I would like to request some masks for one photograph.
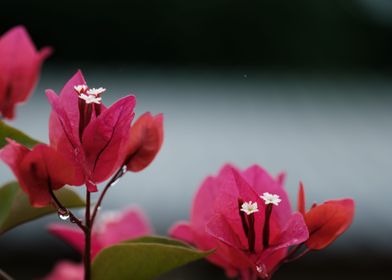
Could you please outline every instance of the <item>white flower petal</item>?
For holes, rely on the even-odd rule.
[[[79,94],[84,93],[88,90],[88,86],[84,84],[82,85],[78,85],[74,86],[75,92],[76,90]]]
[[[279,196],[280,195],[275,194],[271,194],[267,192],[266,192],[261,196],[260,196],[265,202],[266,205],[271,204],[278,206],[281,201],[282,201]]]
[[[91,95],[95,95],[96,96],[106,91],[106,89],[102,87],[98,88],[94,88],[87,90],[87,93]]]
[[[244,202],[241,206],[240,212],[241,211],[242,211],[249,215],[251,214],[259,211],[258,208],[257,202],[252,203],[252,201],[248,201],[250,202]]]

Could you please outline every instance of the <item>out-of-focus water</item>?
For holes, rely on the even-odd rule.
[[[339,254],[384,254],[391,256],[392,245],[389,241],[392,234],[391,206],[392,190],[391,182],[392,152],[392,83],[388,79],[372,75],[343,76],[333,75],[284,75],[260,73],[252,71],[199,71],[152,69],[100,68],[86,67],[86,78],[91,87],[105,86],[108,90],[103,96],[105,104],[110,104],[117,98],[131,92],[137,95],[136,116],[148,110],[154,113],[163,112],[165,117],[165,138],[162,151],[150,167],[139,174],[127,174],[108,194],[102,209],[119,209],[130,204],[137,204],[145,209],[157,231],[164,234],[171,224],[179,219],[187,219],[193,195],[201,182],[207,175],[216,173],[224,163],[231,162],[243,168],[255,163],[262,165],[274,175],[283,170],[287,172],[287,189],[294,203],[299,180],[304,182],[309,202],[345,197],[353,197],[357,204],[355,221],[351,229],[329,249]],[[58,91],[76,69],[63,70],[53,67],[47,67],[31,101],[18,109],[18,117],[12,124],[39,139],[47,142],[47,123],[50,109],[43,92],[46,87]],[[44,224],[57,218],[49,217],[38,222],[25,225],[8,233],[0,238],[0,263],[5,263],[10,259],[26,256],[26,252],[41,248],[41,254],[53,255],[45,245],[53,246],[70,254],[59,242],[49,238],[44,229]],[[4,182],[14,177],[2,163],[0,173]]]

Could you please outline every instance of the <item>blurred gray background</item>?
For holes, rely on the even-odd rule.
[[[216,174],[224,163],[230,162],[243,169],[257,162],[273,174],[287,171],[286,187],[294,205],[299,181],[304,181],[309,203],[350,196],[356,200],[356,217],[350,230],[330,247],[287,266],[277,273],[275,279],[390,279],[392,258],[392,205],[392,176],[389,170],[392,166],[392,61],[390,53],[392,46],[392,3],[386,0],[339,1],[335,0],[264,1],[248,0],[184,1],[76,1],[72,0],[55,6],[47,0],[25,2],[8,0],[0,11],[0,33],[17,24],[25,24],[38,46],[52,45],[56,52],[44,66],[40,82],[29,102],[17,109],[17,119],[10,123],[42,141],[48,141],[48,117],[51,110],[43,91],[48,87],[58,92],[78,68],[82,69],[91,87],[107,87],[103,102],[110,104],[120,97],[133,92],[137,98],[136,116],[148,111],[155,113],[163,112],[165,117],[165,136],[163,148],[151,167],[140,173],[127,175],[110,190],[102,207],[103,211],[120,209],[137,203],[146,211],[157,233],[165,235],[171,224],[180,219],[187,219],[193,195],[205,176]],[[46,274],[59,259],[80,259],[72,249],[46,232],[46,224],[60,221],[55,215],[15,229],[0,237],[0,267],[17,279],[32,279]],[[223,272],[202,261],[165,275],[162,279],[224,279]],[[0,162],[1,182],[14,179],[11,172]]]

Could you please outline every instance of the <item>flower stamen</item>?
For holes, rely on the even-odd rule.
[[[270,228],[270,220],[272,212],[272,209],[274,204],[270,203],[268,203],[265,212],[264,226],[263,229],[263,240],[262,238],[263,244],[263,248],[264,250],[268,248],[269,246]]]
[[[85,83],[80,85],[74,85],[74,89],[78,95],[79,99],[78,105],[79,107],[79,136],[82,141],[83,130],[84,131],[90,121],[93,114],[97,117],[101,114],[101,103],[102,99],[100,95],[107,90],[103,87],[95,88],[89,88]]]
[[[240,198],[238,201],[239,210],[239,214],[241,218],[243,229],[248,241],[248,249],[250,253],[254,253],[255,251],[255,231],[254,224],[255,222],[254,213],[259,211],[258,208],[257,202],[252,203],[252,201],[247,202],[243,202]]]

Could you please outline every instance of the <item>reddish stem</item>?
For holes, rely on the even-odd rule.
[[[122,166],[115,174],[110,180],[105,187],[102,192],[98,199],[98,200],[94,208],[91,219],[91,228],[92,228],[98,211],[102,202],[103,199],[109,188],[119,179],[125,174],[124,169],[123,171],[124,166]]]
[[[56,207],[58,210],[59,212],[59,209],[65,213],[63,214],[68,214],[71,222],[76,224],[84,233],[85,229],[85,226],[83,225],[81,220],[72,213],[72,211],[65,207],[59,200],[56,196],[51,186],[51,181],[49,178],[48,181],[49,192],[53,200],[56,205]]]
[[[84,261],[84,280],[90,280],[91,278],[91,222],[90,211],[91,197],[90,192],[89,192],[86,187],[86,201],[85,222],[85,232],[84,230],[85,238]]]
[[[273,205],[272,204],[268,204],[266,208],[265,215],[264,225],[263,232],[263,250],[266,250],[269,246],[270,225],[270,218],[272,213],[272,209]]]
[[[255,230],[254,225],[255,221],[254,218],[254,214],[252,213],[246,217],[248,217],[249,232],[248,233],[248,244],[249,250],[251,253],[255,253]]]
[[[125,166],[121,166],[121,167],[109,181],[100,195],[96,204],[93,211],[92,215],[90,215],[90,210],[91,204],[90,197],[90,193],[86,188],[86,204],[85,231],[85,251],[84,260],[85,276],[84,280],[90,280],[91,276],[91,233],[97,213],[100,206],[105,195],[110,187],[114,185],[116,181],[120,179],[125,173],[127,169],[123,170]]]

